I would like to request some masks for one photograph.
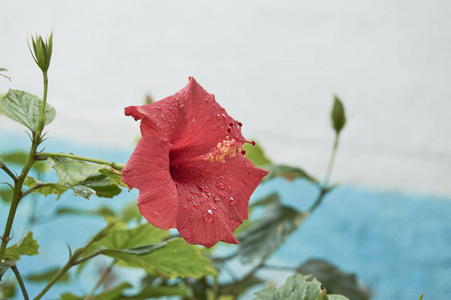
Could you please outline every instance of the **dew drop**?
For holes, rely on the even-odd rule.
[[[193,220],[193,216],[190,216],[189,219],[190,222],[194,221]]]
[[[220,114],[216,114],[218,115],[216,116],[218,120],[221,120],[221,115]]]
[[[212,125],[212,129],[216,129],[216,125]]]
[[[223,190],[225,189],[225,184],[223,183],[217,183],[216,186],[218,189]]]
[[[231,206],[235,206],[236,204],[236,203],[233,197],[231,197],[229,201],[229,205]]]
[[[204,216],[205,221],[209,224],[211,224],[213,221],[213,212],[210,210],[208,210],[206,214]]]
[[[198,215],[198,219],[201,219],[202,218],[201,215]]]
[[[191,121],[194,122],[196,121],[194,117]]]
[[[187,210],[189,210],[187,206],[184,206],[184,209],[185,213],[189,211]]]

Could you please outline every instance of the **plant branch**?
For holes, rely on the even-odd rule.
[[[329,182],[331,175],[331,174],[335,160],[336,155],[338,147],[339,138],[339,134],[337,133],[335,136],[334,143],[330,158],[323,185],[323,188],[326,189],[328,188]]]
[[[36,132],[33,132],[32,146],[31,146],[29,154],[25,162],[21,173],[15,182],[14,186],[13,195],[9,212],[0,248],[0,261],[4,259],[4,257],[8,241],[11,240],[9,236],[11,231],[16,212],[20,201],[23,197],[22,192],[22,188],[27,175],[33,165],[35,161],[34,155],[36,154],[37,148],[40,144],[41,140],[41,134],[45,124],[45,109],[47,97],[48,82],[47,73],[46,71],[43,71],[44,85],[44,90],[43,99]]]
[[[5,164],[1,163],[1,168],[12,178],[14,182],[17,182],[17,177],[15,175]]]
[[[28,295],[23,281],[16,265],[14,264],[11,268],[15,275],[20,287],[25,300],[29,300],[29,296]]]
[[[69,158],[77,160],[95,163],[108,165],[115,169],[120,171],[121,170],[125,167],[125,164],[118,163],[92,158],[74,155],[70,154],[58,153],[48,153],[43,152],[39,153],[36,153],[35,156],[37,160],[45,160],[49,157],[60,157]]]

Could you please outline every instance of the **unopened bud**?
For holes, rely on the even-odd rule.
[[[42,71],[45,72],[48,70],[50,63],[52,53],[53,39],[53,31],[48,39],[44,39],[40,36],[36,35],[36,37],[31,37],[33,49],[31,49],[29,44],[30,51],[35,61]]]

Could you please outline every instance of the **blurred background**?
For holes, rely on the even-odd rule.
[[[334,95],[338,95],[345,105],[348,121],[341,136],[339,150],[332,178],[345,186],[324,204],[329,214],[340,211],[342,227],[324,228],[307,243],[318,245],[318,234],[335,237],[327,245],[314,247],[303,254],[307,258],[316,253],[329,258],[348,271],[357,273],[365,284],[373,290],[374,299],[394,299],[397,289],[412,290],[414,296],[429,288],[438,298],[451,292],[446,283],[451,277],[448,267],[451,260],[450,218],[446,212],[451,211],[451,66],[451,1],[426,1],[267,1],[112,1],[106,2],[78,1],[2,1],[0,24],[0,67],[7,68],[11,81],[0,77],[0,93],[6,93],[9,88],[24,90],[42,97],[41,75],[28,50],[27,41],[32,34],[47,35],[53,30],[54,48],[49,75],[49,103],[57,109],[57,118],[48,128],[53,153],[75,144],[80,151],[79,155],[117,153],[126,161],[139,134],[138,123],[123,114],[123,107],[142,104],[147,94],[157,101],[185,87],[191,75],[236,119],[242,122],[244,135],[257,140],[274,162],[299,166],[321,178],[325,173],[334,135],[329,123],[329,114]],[[0,120],[0,151],[12,150],[12,145],[26,149],[26,138],[23,144],[13,143],[17,134],[25,136],[23,127],[1,115]],[[333,257],[341,246],[339,236],[349,236],[349,229],[355,233],[351,248],[343,258]],[[287,201],[305,189],[302,182],[277,184],[287,192]],[[364,272],[370,265],[382,261],[387,269]],[[422,253],[398,265],[400,258],[416,251]],[[350,219],[361,215],[361,227],[353,227]],[[426,258],[431,260],[416,269],[412,264]],[[366,256],[358,248],[363,245],[370,249]],[[387,274],[398,279],[386,283]],[[299,243],[285,249],[299,250]],[[394,236],[382,236],[391,230]],[[381,233],[372,232],[378,225]]]

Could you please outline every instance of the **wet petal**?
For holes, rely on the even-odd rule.
[[[226,111],[215,100],[214,95],[208,93],[191,77],[189,83],[184,88],[174,95],[148,105],[140,106],[133,106],[125,108],[125,114],[132,116],[137,120],[141,119],[141,131],[143,136],[152,135],[157,135],[168,139],[173,146],[170,154],[176,156],[182,154],[187,157],[193,157],[207,153],[213,149],[221,141],[235,139],[237,143],[237,147],[241,148],[245,140],[241,133],[241,124],[228,115]]]
[[[248,204],[250,196],[258,185],[263,177],[267,175],[267,171],[256,167],[245,157],[240,154],[235,158],[226,158],[225,163],[217,162],[210,162],[203,160],[193,160],[172,171],[173,176],[179,189],[177,228],[182,236],[190,243],[197,243],[209,247],[220,240],[231,243],[235,243],[235,239],[232,234],[237,227],[241,224],[243,220],[248,218]]]
[[[171,145],[168,140],[153,136],[146,136],[139,141],[132,155],[123,170],[122,180],[131,188],[136,188],[140,190],[138,200],[138,204],[140,212],[149,222],[155,226],[165,230],[176,227],[176,220],[177,190],[175,184],[171,178],[169,164],[169,152]]]
[[[241,224],[241,220],[234,220],[225,214],[223,210],[219,209],[216,203],[205,193],[199,192],[197,186],[193,184],[185,184],[178,185],[180,193],[178,201],[177,228],[182,237],[190,244],[200,244],[210,248],[219,241],[223,241],[229,243],[238,243],[237,239],[233,236],[233,231]]]

